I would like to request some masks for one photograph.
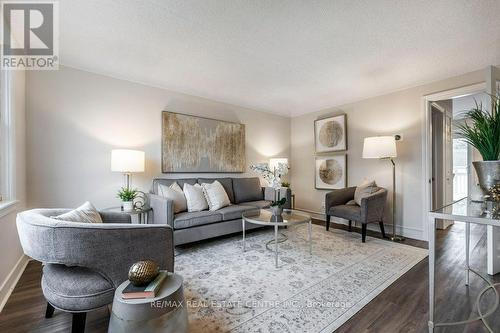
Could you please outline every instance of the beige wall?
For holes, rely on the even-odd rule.
[[[14,165],[15,169],[15,197],[19,202],[14,206],[5,210],[0,211],[0,312],[1,310],[24,267],[27,262],[27,257],[24,256],[20,245],[15,221],[17,212],[24,209],[26,202],[26,190],[25,155],[26,157],[25,144],[25,74],[21,71],[11,71],[10,97],[9,95],[12,111],[12,121],[14,125],[15,136],[14,149],[15,161]]]
[[[292,118],[291,125],[291,184],[296,196],[296,207],[305,210],[322,214],[325,190],[315,190],[314,185],[314,142],[313,131],[315,119],[331,115],[346,113],[348,132],[348,186],[354,186],[362,181],[364,177],[375,179],[379,185],[390,189],[392,185],[392,174],[389,162],[378,160],[366,160],[361,158],[364,138],[370,136],[399,134],[403,135],[403,141],[398,143],[397,172],[397,222],[403,226],[403,233],[410,237],[423,239],[427,236],[424,230],[423,197],[424,175],[422,157],[422,149],[424,114],[422,97],[426,95],[484,81],[486,73],[481,70],[457,77],[361,101],[314,113]],[[386,209],[386,223],[391,224],[390,210]],[[393,196],[390,192],[389,199]]]
[[[247,164],[266,161],[273,156],[289,157],[290,119],[257,111],[173,92],[61,66],[60,71],[30,71],[27,76],[28,181],[29,185],[28,202],[31,207],[71,207],[90,199],[99,208],[119,205],[119,200],[115,198],[117,190],[124,184],[122,175],[110,172],[110,150],[117,147],[135,148],[146,151],[146,173],[133,175],[133,186],[147,192],[152,177],[161,176],[161,111],[165,110],[242,123],[246,125],[246,146]],[[177,177],[194,175],[176,174]]]

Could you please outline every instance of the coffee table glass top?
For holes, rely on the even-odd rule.
[[[262,209],[258,212],[252,211],[243,213],[242,216],[245,220],[251,223],[265,225],[289,225],[309,222],[312,218],[310,216],[304,213],[293,210],[289,210],[287,209],[283,210],[282,216],[273,216],[271,211],[266,209]]]

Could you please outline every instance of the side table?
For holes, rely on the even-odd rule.
[[[148,224],[149,213],[153,210],[149,207],[139,208],[141,209],[135,209],[131,211],[125,211],[120,207],[112,207],[104,209],[104,211],[128,214],[132,216],[137,216],[138,225],[139,224]]]
[[[123,282],[115,291],[108,331],[108,333],[154,333],[158,332],[173,333],[181,333],[188,332],[188,321],[187,306],[185,302],[182,285],[183,280],[180,275],[173,273],[168,273],[168,277],[165,279],[157,297],[145,299],[124,299],[121,297],[123,289],[128,285],[129,281]]]

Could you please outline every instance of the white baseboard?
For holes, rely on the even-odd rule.
[[[396,224],[396,230],[397,234],[409,238],[420,240],[424,240],[423,234],[423,230],[415,228],[407,227],[403,227]],[[305,212],[310,214],[312,218],[323,221],[325,221],[325,217],[324,213],[320,212],[314,211],[298,208],[296,210]],[[387,235],[392,235],[392,224],[384,223],[385,227],[385,231]],[[332,221],[334,223],[347,225],[348,221],[343,219],[337,218],[333,218]],[[367,226],[368,230],[380,231],[378,224],[372,223]]]
[[[7,277],[0,286],[0,312],[1,312],[11,294],[24,271],[30,259],[30,258],[23,254],[20,258]]]

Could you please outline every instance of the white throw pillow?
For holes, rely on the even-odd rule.
[[[178,182],[174,182],[168,187],[162,184],[158,184],[158,194],[163,197],[173,201],[174,211],[176,214],[187,210],[187,203],[186,198],[183,191],[177,183]]]
[[[192,185],[185,183],[183,188],[184,194],[186,198],[188,212],[193,212],[202,211],[208,209],[208,204],[204,194],[202,186],[198,184]]]
[[[210,211],[214,211],[227,206],[231,203],[226,192],[221,183],[216,180],[212,183],[202,183],[203,192],[207,201]]]
[[[102,219],[99,213],[96,209],[91,203],[87,201],[82,205],[75,209],[66,213],[56,216],[51,216],[53,219],[73,222],[92,223],[103,223]]]
[[[375,182],[376,181],[370,181],[365,179],[358,187],[357,185],[354,195],[354,200],[357,205],[361,205],[361,199],[370,195],[378,190],[377,186]]]

